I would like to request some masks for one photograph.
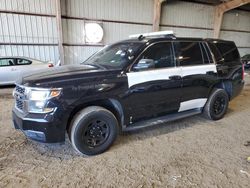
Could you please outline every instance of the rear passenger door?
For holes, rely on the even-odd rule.
[[[215,82],[217,76],[216,71],[216,67],[212,60],[211,54],[208,50],[207,46],[205,42],[189,41],[182,41],[178,42],[174,42],[175,49],[176,53],[176,58],[181,69],[183,82],[182,91],[181,101],[180,105],[179,112],[197,108],[200,108],[204,106],[207,100],[211,88]]]
[[[181,87],[182,82],[181,77],[181,70],[176,67],[176,63],[173,50],[172,42],[160,42],[151,45],[139,56],[134,65],[131,69],[127,74],[128,79],[129,93],[127,97],[127,100],[129,108],[130,117],[133,123],[134,122],[152,117],[160,116],[168,113],[177,112],[179,108],[180,103]],[[153,63],[152,67],[141,70],[136,69],[137,64],[144,60],[149,60]]]

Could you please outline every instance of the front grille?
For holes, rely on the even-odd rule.
[[[15,91],[18,93],[23,94],[25,93],[25,88],[20,86],[16,85]]]
[[[24,101],[21,100],[16,98],[16,106],[18,109],[23,111],[24,107]]]
[[[25,92],[25,87],[24,87],[17,85],[16,85],[14,93],[15,101],[15,107],[21,111],[25,110],[24,109]]]

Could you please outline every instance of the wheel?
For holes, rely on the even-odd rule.
[[[203,114],[209,119],[214,120],[218,120],[222,118],[225,114],[227,110],[229,101],[229,99],[228,95],[225,90],[221,89],[214,89],[205,106],[203,110]]]
[[[87,155],[94,155],[99,154],[107,150],[112,144],[115,140],[118,134],[118,123],[116,118],[111,112],[104,108],[96,106],[92,106],[84,109],[77,113],[71,122],[69,130],[69,137],[73,147],[77,151],[82,154]]]

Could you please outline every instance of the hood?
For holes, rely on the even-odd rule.
[[[50,68],[45,68],[38,71],[32,71],[32,73],[27,73],[20,78],[17,82],[19,84],[32,87],[36,86],[36,87],[41,85],[46,86],[47,86],[52,83],[56,83],[71,79],[81,78],[90,76],[92,74],[96,74],[97,72],[101,72],[105,71],[105,69],[101,69],[90,65],[67,65],[63,66]]]

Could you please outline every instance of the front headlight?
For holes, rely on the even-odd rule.
[[[48,90],[33,90],[31,89],[28,95],[28,99],[31,100],[45,100],[49,97],[50,91]]]
[[[31,113],[48,113],[53,111],[55,109],[46,107],[48,100],[52,98],[57,97],[60,95],[61,91],[61,89],[46,89],[32,88],[28,88],[27,93],[27,111]]]

